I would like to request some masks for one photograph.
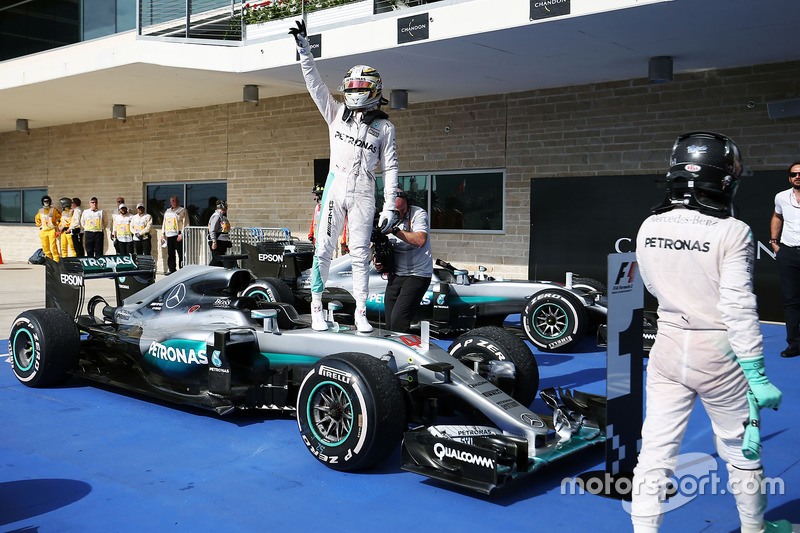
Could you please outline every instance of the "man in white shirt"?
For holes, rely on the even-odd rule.
[[[780,354],[784,358],[800,356],[800,161],[795,161],[789,166],[788,177],[791,187],[776,194],[774,203],[775,207],[770,224],[771,233],[770,244],[776,253],[782,290],[785,300],[784,318],[786,326],[788,347]]]
[[[167,244],[167,262],[169,274],[173,273],[183,265],[183,238],[182,234],[185,227],[188,226],[188,214],[184,207],[179,206],[179,198],[173,195],[170,199],[170,207],[164,212],[163,223],[164,238]]]

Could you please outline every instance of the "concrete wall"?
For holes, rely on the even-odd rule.
[[[472,269],[480,264],[505,277],[527,277],[530,228],[529,181],[541,177],[592,176],[663,173],[671,146],[678,133],[705,128],[729,134],[742,146],[746,165],[754,169],[781,169],[800,156],[800,117],[769,120],[765,103],[800,96],[800,61],[726,70],[677,75],[671,84],[652,84],[640,79],[419,104],[412,102],[409,110],[389,112],[396,128],[401,173],[472,169],[507,169],[505,235],[432,234],[433,255]],[[240,103],[129,117],[126,123],[108,120],[31,130],[30,136],[15,132],[0,134],[0,188],[47,187],[52,197],[79,196],[87,206],[89,197],[98,196],[101,207],[114,208],[116,196],[123,195],[130,206],[142,199],[146,183],[198,180],[228,180],[229,218],[234,226],[287,227],[297,236],[305,236],[312,210],[313,159],[329,157],[327,128],[307,94],[261,101],[259,105]],[[0,225],[0,250],[5,261],[24,261],[39,246],[35,227]],[[556,198],[554,202],[592,202],[579,191],[571,198]],[[765,206],[766,221],[772,206]]]

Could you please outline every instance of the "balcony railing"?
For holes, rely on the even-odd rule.
[[[196,39],[202,41],[212,40],[217,44],[238,45],[242,41],[246,25],[298,16],[303,12],[302,0],[266,0],[262,1],[240,0],[138,0],[138,29],[141,36],[156,38]],[[439,1],[441,0],[373,0],[373,14],[385,13]],[[364,0],[306,0],[305,9],[307,13],[325,9],[332,9]]]

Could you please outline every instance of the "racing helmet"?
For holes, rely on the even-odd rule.
[[[737,189],[743,166],[739,148],[728,136],[712,132],[698,131],[680,135],[674,144],[669,162],[670,168],[666,176],[667,194],[663,203],[655,208],[653,212],[663,212],[679,205],[698,210],[717,216],[726,217],[732,214],[733,208],[731,203]]]
[[[59,199],[63,209],[66,210],[70,208],[71,206],[72,200],[67,197],[63,197]]]
[[[41,197],[41,201],[42,205],[44,205],[46,201],[49,204],[53,203],[52,202],[52,200],[50,196],[49,195],[45,195]]]
[[[382,95],[382,83],[380,75],[374,68],[364,65],[356,65],[346,72],[340,89],[344,94],[345,103],[348,109],[354,110],[359,109],[368,109],[380,104]]]

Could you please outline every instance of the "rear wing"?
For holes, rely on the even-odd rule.
[[[85,280],[92,279],[114,279],[117,305],[121,305],[124,299],[153,283],[155,279],[156,263],[152,256],[138,255],[115,255],[92,258],[62,257],[59,263],[47,258],[45,264],[46,268],[45,303],[47,308],[59,308],[75,319],[82,308],[84,300]]]

